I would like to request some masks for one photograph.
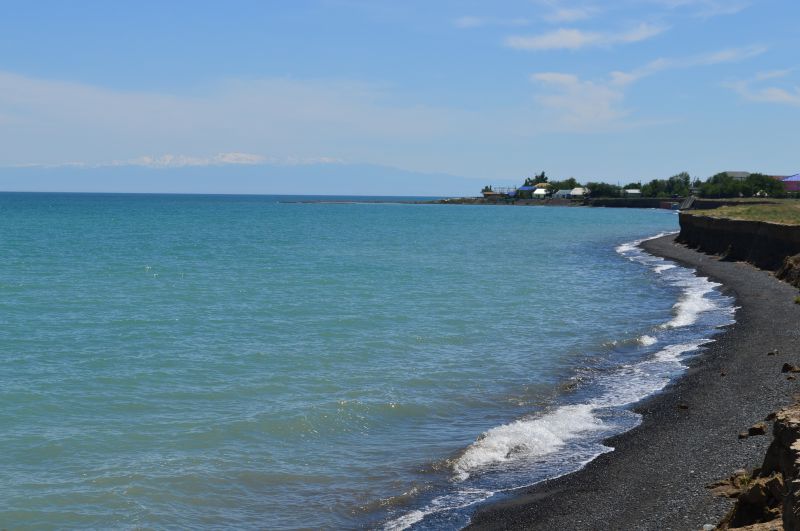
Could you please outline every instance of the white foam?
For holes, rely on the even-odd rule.
[[[602,429],[603,425],[602,421],[593,415],[593,407],[587,404],[563,406],[540,417],[520,420],[493,428],[483,434],[477,441],[473,443],[455,463],[453,467],[458,478],[462,480],[468,478],[471,472],[484,467],[509,461],[521,457],[537,457],[552,453],[564,446],[567,441],[582,433]]]
[[[656,343],[657,341],[658,340],[654,337],[649,335],[642,335],[642,336],[638,338],[638,342],[643,346],[650,346]]]
[[[679,300],[673,307],[675,313],[675,317],[663,326],[666,328],[674,328],[688,326],[696,322],[701,313],[710,311],[718,308],[717,304],[713,301],[707,298],[706,295],[719,285],[704,278],[694,277],[692,281],[682,283],[684,287],[684,291]]]
[[[684,354],[697,349],[702,345],[709,342],[706,338],[693,342],[670,345],[657,352],[653,357],[635,364],[625,365],[595,382],[602,390],[601,395],[591,401],[591,405],[597,408],[620,407],[635,403],[663,389],[670,382],[670,378],[673,373],[684,368],[681,361]]]
[[[673,307],[674,315],[673,319],[663,325],[662,328],[676,328],[688,326],[697,322],[701,314],[719,308],[717,304],[705,296],[721,285],[711,281],[704,277],[698,277],[686,270],[680,270],[677,274],[677,278],[670,277],[669,282],[683,288],[683,293]],[[617,252],[631,260],[651,267],[654,272],[661,274],[677,268],[677,265],[660,257],[653,256],[643,251],[639,246],[642,242],[662,236],[669,233],[663,233],[652,237],[621,244],[616,248]]]
[[[402,516],[388,522],[384,526],[384,530],[389,531],[401,531],[410,527],[414,524],[422,520],[428,513],[418,510],[414,510]]]
[[[668,232],[662,232],[652,236],[624,243],[616,247],[617,252],[624,255],[633,251],[639,251],[639,245],[644,242],[650,240],[655,239],[671,234],[677,234],[678,231],[672,231]]]
[[[448,511],[461,509],[481,502],[493,496],[495,491],[477,488],[464,488],[452,493],[437,497],[421,510],[414,510],[384,524],[383,529],[387,531],[401,531],[408,528],[430,515]]]
[[[701,339],[694,342],[681,344],[671,345],[666,347],[658,352],[654,356],[654,360],[662,362],[671,362],[680,363],[685,353],[696,349],[705,344],[712,342],[710,339]]]

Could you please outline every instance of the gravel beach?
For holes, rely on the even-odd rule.
[[[702,352],[688,361],[689,370],[666,390],[638,404],[635,410],[643,414],[642,425],[607,442],[615,451],[600,456],[578,472],[540,484],[506,501],[490,505],[476,512],[469,529],[617,530],[630,529],[675,530],[699,530],[706,524],[716,524],[733,504],[731,500],[713,497],[705,486],[730,475],[736,469],[760,466],[771,436],[757,436],[739,439],[738,434],[789,402],[800,387],[800,381],[789,380],[780,370],[784,363],[800,364],[800,305],[794,303],[797,289],[748,264],[724,261],[689,249],[675,242],[674,234],[642,243],[644,250],[696,269],[698,273],[723,284],[722,290],[737,297],[736,323],[722,330]]]

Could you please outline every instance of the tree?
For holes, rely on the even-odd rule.
[[[731,177],[726,172],[722,172],[709,177],[705,183],[701,186],[701,195],[704,197],[737,197],[742,195],[742,190],[741,181],[738,181]]]
[[[760,196],[779,197],[784,197],[786,194],[783,184],[779,180],[769,176],[757,173],[748,176],[745,180],[742,186],[742,194],[746,197]]]
[[[661,197],[684,196],[688,196],[690,192],[690,186],[691,176],[686,172],[682,172],[665,179],[654,179],[641,187],[642,197],[651,197],[656,198]]]
[[[493,192],[492,186],[488,185],[486,187],[485,185],[481,191],[481,193]]]
[[[541,173],[531,178],[526,178],[524,184],[526,186],[535,186],[536,184],[548,182],[548,178],[543,170]]]
[[[582,185],[572,177],[562,181],[551,181],[552,189],[556,191],[558,190],[567,189],[571,190]]]
[[[586,186],[590,191],[590,196],[594,198],[597,197],[619,197],[621,190],[619,186],[601,182],[589,182]]]

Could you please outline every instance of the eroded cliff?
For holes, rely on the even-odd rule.
[[[800,226],[784,225],[773,223],[718,218],[681,212],[679,216],[681,230],[677,240],[693,248],[709,253],[721,255],[724,259],[747,261],[761,268],[776,272],[776,276],[800,287],[800,230]]]

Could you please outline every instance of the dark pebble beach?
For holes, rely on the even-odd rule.
[[[701,352],[686,362],[689,367],[685,374],[662,392],[638,404],[634,409],[643,415],[641,426],[606,441],[615,451],[600,456],[579,471],[524,490],[508,500],[486,506],[475,514],[469,529],[616,530],[701,530],[705,524],[716,524],[732,506],[732,500],[712,496],[706,485],[731,475],[736,469],[759,467],[770,440],[770,435],[739,438],[738,434],[793,400],[800,383],[780,371],[784,363],[800,365],[800,305],[794,303],[797,289],[748,264],[728,261],[694,251],[676,243],[674,234],[644,242],[641,246],[648,252],[696,269],[698,273],[722,284],[724,292],[737,297],[736,323],[721,330]]]

